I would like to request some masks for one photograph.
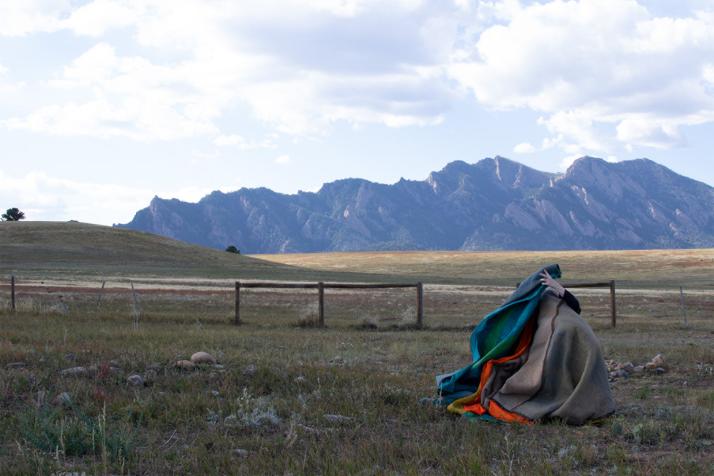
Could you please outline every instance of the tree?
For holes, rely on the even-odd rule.
[[[3,221],[18,221],[24,219],[25,217],[24,213],[17,208],[9,208],[1,217]]]
[[[240,250],[235,247],[237,246],[231,245],[227,247],[225,251],[228,252],[238,254],[240,254]]]

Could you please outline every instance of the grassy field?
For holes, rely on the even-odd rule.
[[[714,289],[714,249],[694,249],[690,250],[587,251],[529,252],[462,252],[456,251],[420,252],[311,253],[295,254],[255,255],[262,259],[276,263],[328,271],[347,271],[382,274],[398,274],[430,282],[458,281],[487,284],[514,285],[526,275],[545,264],[559,263],[565,280],[573,282],[610,280],[615,279],[622,285],[632,287],[676,287],[683,285],[698,288]]]
[[[103,226],[72,222],[0,222],[0,275],[16,274],[21,277],[33,279],[64,279],[75,280],[80,277],[122,280],[127,277],[262,279],[289,280],[302,279],[319,280],[352,280],[389,279],[388,276],[376,277],[340,272],[321,271],[315,272],[240,255],[193,245],[151,234]]]
[[[665,374],[640,373],[611,382],[618,407],[616,414],[598,423],[574,428],[555,423],[527,427],[466,421],[419,402],[422,397],[434,395],[434,375],[468,364],[468,337],[471,326],[506,297],[517,281],[544,262],[559,261],[569,279],[625,279],[627,266],[638,265],[633,252],[608,254],[608,259],[578,253],[579,259],[545,253],[480,253],[445,259],[446,253],[381,254],[368,265],[374,254],[310,255],[301,262],[336,274],[334,262],[354,272],[397,274],[392,279],[425,279],[425,330],[413,330],[415,299],[412,291],[326,291],[326,329],[315,328],[316,302],[315,291],[246,290],[242,298],[243,326],[231,326],[234,299],[220,265],[205,275],[184,263],[178,250],[173,264],[145,266],[153,272],[134,274],[142,266],[125,258],[123,265],[138,289],[136,304],[115,262],[103,266],[101,255],[85,265],[57,260],[45,267],[17,262],[13,270],[52,270],[53,284],[30,276],[18,290],[17,313],[10,314],[7,287],[0,290],[0,474],[46,474],[84,471],[88,474],[647,474],[710,474],[714,473],[714,292],[709,280],[714,274],[711,250],[643,253],[640,267],[666,276],[674,268],[686,292],[686,326],[677,288],[666,279],[634,279],[618,293],[619,327],[609,328],[608,294],[603,290],[578,290],[584,317],[600,337],[607,360],[642,364],[662,352],[668,366]],[[185,371],[173,365],[200,350],[216,355],[220,365]],[[115,283],[103,293],[99,306],[96,292],[101,278],[112,275]],[[266,271],[259,279],[286,276],[257,261]],[[470,256],[479,256],[478,272],[470,270]],[[127,379],[137,373],[144,383],[135,386]],[[312,281],[321,271],[302,271]],[[82,366],[77,376],[62,371]]]

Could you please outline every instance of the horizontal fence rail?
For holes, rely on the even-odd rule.
[[[0,278],[0,290],[3,307],[11,314],[27,308],[32,301],[31,296],[48,295],[51,302],[45,307],[67,311],[69,305],[81,308],[80,302],[70,296],[77,293],[86,297],[91,295],[91,312],[98,316],[105,303],[113,302],[117,295],[122,299],[127,299],[134,310],[139,308],[139,296],[179,295],[216,296],[227,300],[227,308],[222,312],[235,324],[241,324],[241,313],[246,311],[241,308],[240,295],[241,289],[314,290],[317,298],[316,325],[325,326],[325,290],[351,290],[408,289],[413,288],[416,292],[416,321],[414,327],[424,327],[424,288],[421,283],[407,282],[382,283],[327,282],[234,281],[230,280],[198,281],[185,286],[180,282],[173,281],[161,282],[147,281],[142,283],[147,286],[139,289],[135,280],[108,281],[99,279],[95,285],[84,281],[80,283],[58,280],[45,282],[36,277],[26,280],[16,275],[9,274]],[[563,282],[564,287],[575,290],[581,288],[604,288],[609,291],[609,300],[603,295],[598,303],[607,308],[611,327],[617,327],[618,312],[626,316],[639,312],[631,303],[635,290],[625,288],[624,295],[617,296],[616,280],[593,282]],[[693,297],[685,296],[685,289],[677,284],[676,289],[665,291],[673,296],[670,310],[665,309],[666,304],[657,308],[664,311],[667,315],[652,317],[680,317],[686,327],[692,318],[697,319],[702,312],[702,305],[696,308],[696,302],[702,299],[695,288]],[[443,316],[443,308],[434,309],[433,318],[439,321]],[[443,291],[435,289],[435,299]],[[670,302],[664,297],[658,299],[663,303]],[[460,313],[469,313],[462,309]],[[69,299],[62,298],[70,295]],[[504,297],[507,292],[504,288]]]
[[[289,283],[267,282],[246,282],[236,281],[235,286],[235,310],[234,325],[241,325],[240,306],[240,294],[242,288],[294,289],[318,289],[318,327],[325,327],[324,302],[324,289],[393,289],[416,288],[417,309],[416,316],[416,328],[423,328],[423,286],[422,282],[414,283],[327,283],[322,282],[314,283]]]
[[[562,283],[563,287],[568,288],[599,288],[606,287],[610,289],[610,300],[611,322],[611,327],[614,328],[616,327],[617,316],[616,305],[616,297],[615,280],[605,282],[579,283]]]

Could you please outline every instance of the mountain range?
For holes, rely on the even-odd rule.
[[[213,192],[195,203],[156,197],[128,223],[114,226],[149,232],[193,243],[221,249],[232,244],[247,253],[390,250],[490,250],[627,249],[714,247],[714,187],[680,175],[648,158],[611,163],[598,158],[582,157],[560,174],[539,171],[500,156],[471,163],[453,161],[423,181],[401,180],[393,184],[382,184],[360,179],[346,179],[324,184],[318,192],[277,193],[266,188],[241,189],[232,193]]]

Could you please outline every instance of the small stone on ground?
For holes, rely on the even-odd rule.
[[[216,364],[216,359],[210,354],[206,352],[200,351],[193,354],[190,359],[194,364],[212,364],[212,365]]]
[[[175,363],[176,367],[185,370],[191,370],[195,369],[196,365],[192,362],[189,360],[180,360]]]

